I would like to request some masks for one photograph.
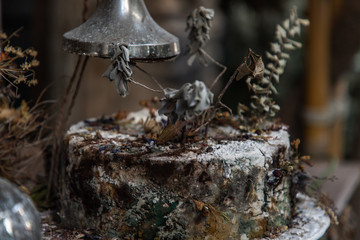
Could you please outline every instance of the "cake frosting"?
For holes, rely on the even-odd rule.
[[[146,138],[142,127],[147,115],[147,110],[129,114],[128,119],[116,120],[115,116],[83,121],[72,126],[66,134],[67,156],[65,183],[62,201],[64,205],[62,213],[69,225],[81,227],[98,229],[106,235],[119,237],[123,239],[251,239],[264,237],[269,232],[281,229],[288,224],[292,216],[291,175],[289,171],[291,151],[288,131],[284,125],[260,134],[252,133],[245,134],[230,126],[210,126],[207,137],[183,144],[170,141],[162,145],[157,144],[156,140]],[[161,122],[163,117],[157,116],[157,121]]]

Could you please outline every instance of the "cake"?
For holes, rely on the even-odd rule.
[[[169,141],[160,145],[145,132],[144,124],[150,117],[148,109],[133,113],[122,119],[114,115],[80,122],[71,127],[65,137],[67,159],[62,198],[62,216],[67,224],[73,227],[96,229],[106,236],[114,236],[124,239],[247,239],[260,238],[282,229],[289,224],[292,217],[293,203],[292,183],[291,178],[292,173],[291,146],[287,127],[282,125],[273,125],[266,131],[245,133],[230,124],[210,124],[206,136],[183,143],[176,141]],[[166,122],[163,117],[157,116],[156,120],[159,124]]]

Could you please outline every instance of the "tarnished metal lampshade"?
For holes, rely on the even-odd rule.
[[[127,45],[130,52],[130,59],[134,61],[162,61],[174,58],[180,53],[178,38],[164,30],[153,20],[148,11],[143,0],[102,0],[92,16],[83,24],[63,35],[63,47],[65,51],[76,54],[108,58],[113,57],[116,48],[120,45]]]

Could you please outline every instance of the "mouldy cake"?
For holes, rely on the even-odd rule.
[[[134,120],[129,119],[118,121],[111,117],[84,121],[72,126],[65,136],[68,158],[62,202],[63,206],[62,215],[68,225],[97,229],[106,235],[126,239],[251,239],[265,236],[265,232],[274,231],[289,223],[292,210],[292,199],[290,191],[291,179],[286,167],[290,162],[290,148],[289,137],[286,127],[281,126],[259,136],[255,134],[244,134],[229,126],[211,126],[207,138],[196,142],[182,144],[170,142],[164,145],[157,145],[155,141],[144,138],[143,126],[140,121],[148,111],[144,110],[130,115]]]

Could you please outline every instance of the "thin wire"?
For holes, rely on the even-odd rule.
[[[149,87],[143,84],[133,80],[134,79],[129,79],[129,81],[146,89],[154,92],[158,92],[162,93],[164,91],[162,90],[156,90]]]
[[[201,54],[205,55],[208,59],[216,65],[222,68],[223,68],[223,69],[213,82],[211,85],[212,86],[208,89],[212,90],[214,86],[215,86],[218,81],[223,75],[226,72],[227,68],[227,67],[223,65],[210,56],[208,53],[201,48],[198,49],[198,50]]]
[[[161,90],[165,90],[164,89],[157,79],[144,69],[137,65],[135,65],[136,67],[137,68],[144,73],[158,85],[158,87],[162,88],[161,89]]]

